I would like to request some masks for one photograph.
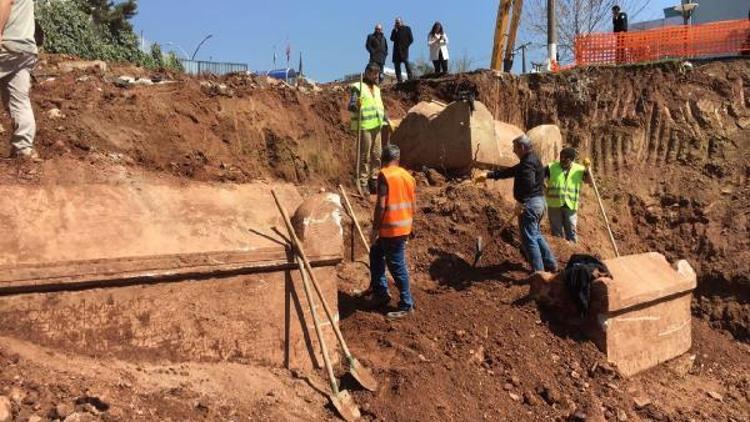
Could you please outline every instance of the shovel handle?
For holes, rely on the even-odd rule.
[[[592,170],[589,167],[588,171],[594,190],[595,194],[597,198],[600,210],[603,217],[608,234],[615,253],[616,257],[621,257],[615,240],[613,234],[606,212],[600,195],[598,189],[594,175]]]
[[[296,255],[296,259],[301,275],[306,297],[310,307],[311,315],[313,320],[316,333],[321,349],[325,366],[329,379],[333,395],[335,396],[339,394],[338,384],[337,383],[324,337],[320,325],[311,291],[310,292],[309,281],[307,275],[300,257]]]
[[[347,359],[352,359],[350,351],[336,322],[324,296],[319,287],[319,284],[307,257],[295,232],[290,220],[275,191],[271,191],[277,206],[282,216],[294,248],[302,261],[309,277],[324,309],[326,315],[330,322],[336,336]]]
[[[354,223],[359,236],[369,256],[370,250],[370,246],[367,240],[357,219],[347,195],[345,188],[341,185],[338,186],[344,200],[344,204],[347,212],[352,219]]]

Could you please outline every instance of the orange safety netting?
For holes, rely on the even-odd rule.
[[[576,38],[575,54],[576,66],[633,63],[655,61],[672,58],[691,58],[729,56],[750,54],[750,20],[733,20],[698,25],[672,26],[642,31],[619,33],[596,33],[580,35]]]

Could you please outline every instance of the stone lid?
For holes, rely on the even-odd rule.
[[[655,252],[625,256],[604,261],[612,275],[612,279],[606,278],[601,278],[596,281],[593,287],[598,291],[604,290],[607,303],[607,312],[613,312],[657,301],[664,298],[690,292],[695,289],[697,277],[695,273],[686,261],[681,261],[676,265],[678,269],[672,267],[663,255]]]

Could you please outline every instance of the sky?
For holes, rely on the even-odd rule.
[[[291,67],[297,68],[300,51],[303,56],[304,73],[313,79],[321,81],[331,81],[349,74],[361,72],[368,61],[368,55],[364,48],[365,39],[377,23],[382,23],[388,37],[396,16],[401,16],[412,29],[415,41],[410,51],[412,61],[429,56],[426,37],[435,20],[441,21],[450,40],[450,54],[453,59],[465,56],[470,58],[475,69],[489,67],[498,1],[476,0],[381,0],[374,2],[331,0],[304,1],[214,0],[210,2],[195,0],[143,0],[138,2],[138,13],[134,20],[135,30],[150,42],[158,42],[165,51],[174,50],[179,56],[192,55],[199,42],[207,35],[212,35],[197,53],[196,59],[249,64],[250,70],[267,70],[273,67],[274,45],[277,53],[277,67],[286,67],[285,49],[290,44],[292,53]],[[680,0],[650,0],[648,8],[639,16],[630,16],[631,22],[660,17],[662,8],[678,3]],[[541,61],[546,49],[540,46],[529,52],[532,59]],[[530,37],[522,32],[518,37],[516,46],[526,42]],[[519,71],[521,62],[518,58],[513,71]]]

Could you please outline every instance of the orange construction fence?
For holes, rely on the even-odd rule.
[[[691,58],[750,55],[750,20],[733,20],[698,25],[672,26],[642,31],[619,33],[596,33],[580,35],[576,38],[575,47],[576,66],[618,64],[646,62],[674,58]]]

